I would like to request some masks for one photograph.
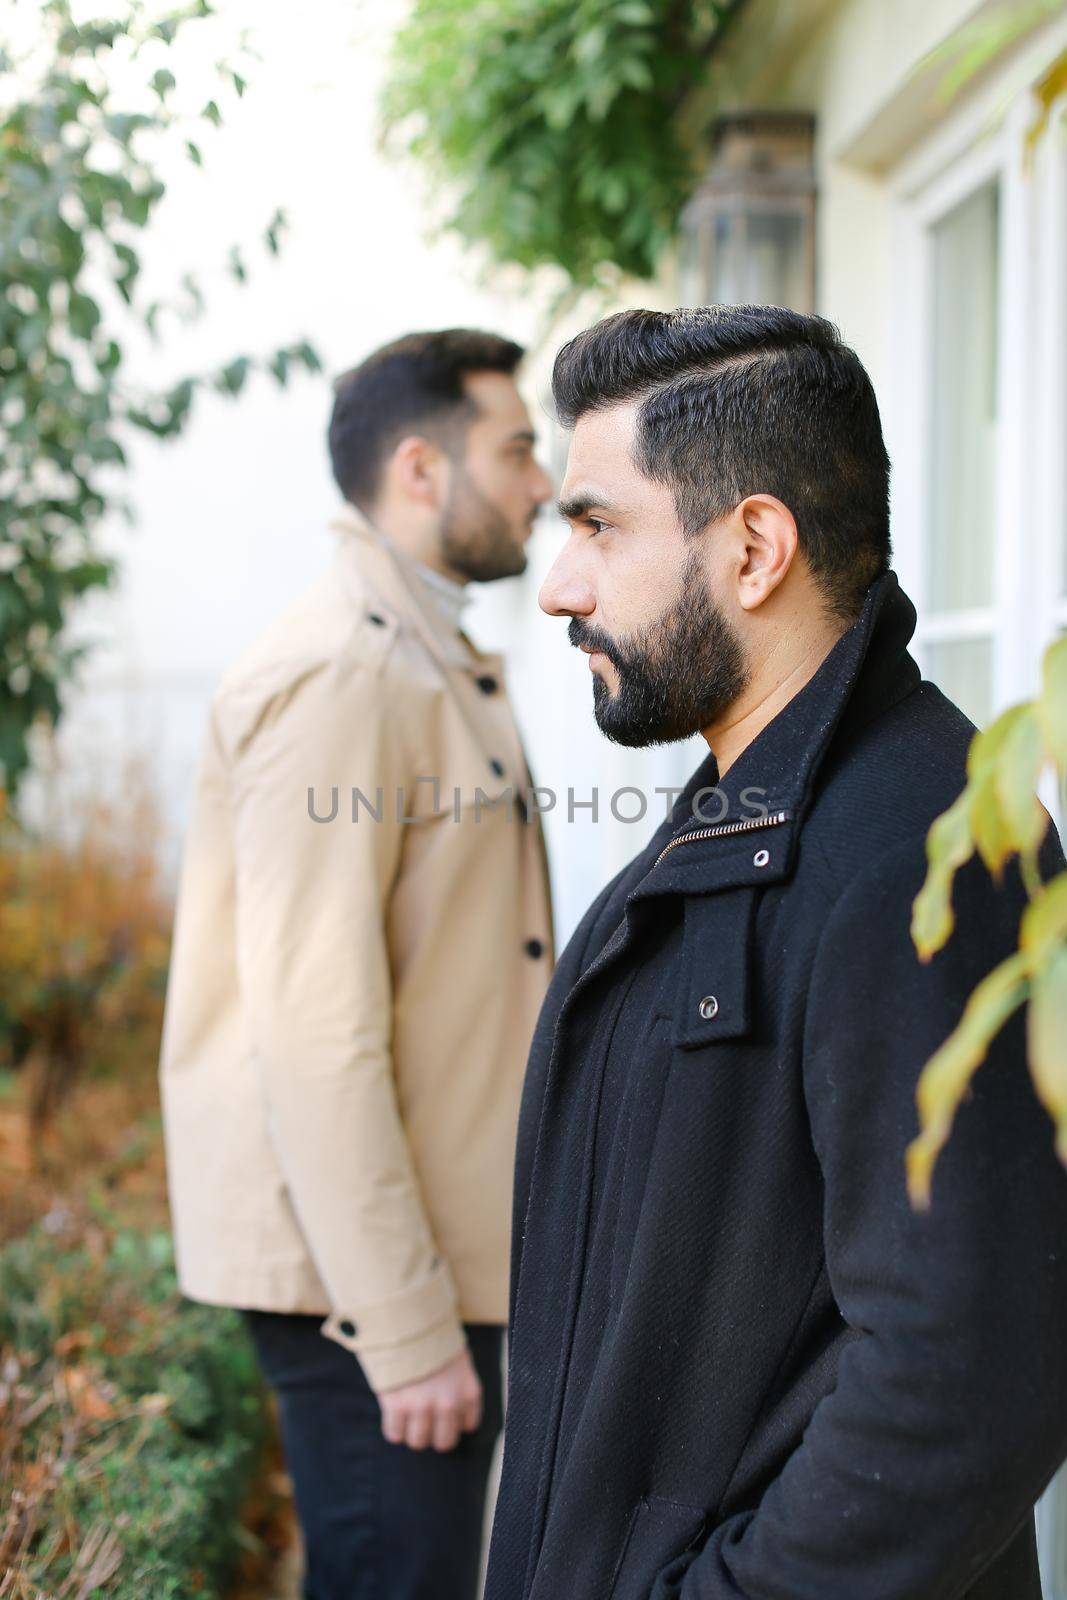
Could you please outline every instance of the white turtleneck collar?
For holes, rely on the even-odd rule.
[[[434,603],[443,617],[457,632],[461,631],[463,612],[472,600],[466,586],[462,585],[421,563],[415,563],[422,579],[425,583]]]

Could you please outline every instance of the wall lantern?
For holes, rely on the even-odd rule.
[[[682,215],[679,287],[682,303],[692,305],[719,303],[779,305],[807,313],[814,310],[815,280],[815,185],[813,163],[814,117],[808,113],[746,111],[722,117],[714,124],[712,162],[707,174]]]

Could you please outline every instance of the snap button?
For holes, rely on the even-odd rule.
[[[482,693],[486,695],[491,695],[497,692],[499,686],[496,678],[488,674],[477,676],[475,682]]]
[[[700,1000],[698,1008],[700,1016],[705,1020],[711,1020],[717,1013],[719,1008],[719,1004],[715,996],[706,996]]]
[[[374,612],[368,612],[367,619],[373,624],[380,626],[385,626],[385,619],[381,614]]]
[[[544,946],[541,940],[537,938],[532,938],[527,940],[524,946],[525,953],[532,959],[539,959],[544,951]]]
[[[766,849],[761,849],[753,856],[753,865],[759,868],[767,866],[770,861],[770,852]]]
[[[354,1338],[357,1334],[357,1329],[355,1323],[349,1319],[345,1319],[339,1323],[339,1330],[345,1337]]]
[[[489,762],[490,769],[496,776],[501,777],[504,775],[505,771],[504,765],[496,758],[491,758]]]

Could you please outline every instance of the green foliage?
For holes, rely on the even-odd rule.
[[[23,57],[0,38],[0,620],[0,783],[13,792],[28,763],[27,735],[37,719],[53,725],[61,713],[61,686],[80,656],[65,632],[69,611],[87,593],[113,582],[115,564],[100,552],[94,534],[106,512],[126,508],[119,493],[130,435],[137,429],[165,439],[182,432],[199,388],[236,395],[251,364],[230,363],[219,373],[187,378],[157,393],[141,393],[126,380],[127,336],[142,325],[156,338],[165,319],[189,320],[204,308],[198,284],[182,278],[183,299],[174,306],[141,301],[139,240],[166,192],[157,170],[161,152],[176,139],[199,166],[204,154],[189,128],[215,130],[222,119],[217,98],[189,117],[175,108],[176,75],[164,64],[180,29],[214,14],[207,0],[198,0],[151,20],[141,0],[124,0],[117,17],[76,25],[69,0],[46,0],[39,13],[39,37]],[[257,364],[283,382],[291,366],[318,367],[314,351],[303,342]],[[246,81],[233,66],[222,62],[220,93],[243,94]],[[267,229],[266,248],[275,254],[285,219],[276,215]]]
[[[468,240],[484,242],[497,260],[531,268],[550,263],[564,269],[576,286],[594,285],[607,264],[640,278],[652,276],[698,171],[679,126],[681,108],[706,71],[706,59],[735,3],[726,0],[475,0],[415,0],[408,20],[396,37],[382,110],[386,147],[415,156],[453,193],[447,224]]]
[[[955,872],[977,853],[990,872],[999,877],[1006,862],[1017,854],[1030,897],[1021,924],[1019,950],[988,974],[972,995],[957,1027],[924,1068],[917,1092],[921,1132],[907,1150],[908,1187],[914,1205],[929,1206],[933,1166],[950,1133],[956,1111],[992,1041],[1009,1017],[1028,1001],[1028,1060],[1035,1089],[1055,1123],[1057,1155],[1067,1164],[1067,871],[1044,884],[1038,872],[1038,851],[1050,822],[1034,791],[1043,768],[1051,766],[1064,790],[1067,779],[1067,641],[1064,637],[1049,647],[1044,657],[1042,690],[1037,700],[1008,708],[991,726],[975,735],[968,756],[966,787],[953,806],[934,822],[927,840],[928,875],[913,907],[912,937],[922,960],[930,960],[953,933],[952,889]]]
[[[106,1594],[110,1600],[177,1600],[190,1594],[221,1597],[243,1539],[238,1517],[267,1439],[267,1410],[253,1355],[237,1313],[191,1305],[176,1290],[170,1241],[167,1235],[99,1234],[73,1246],[37,1230],[0,1252],[0,1346],[4,1351],[0,1419],[7,1445],[3,1458],[10,1481],[0,1484],[0,1503],[10,1508],[6,1524],[0,1520],[0,1567],[10,1575],[16,1600],[43,1592]]]

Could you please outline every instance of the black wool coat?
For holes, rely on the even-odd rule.
[[[891,572],[871,586],[862,613],[807,684],[722,778],[729,813],[705,830],[692,820],[691,797],[718,777],[710,757],[648,847],[594,902],[562,958],[536,1029],[522,1103],[515,1193],[508,1420],[486,1600],[1039,1600],[1032,1505],[1067,1452],[1067,1174],[1054,1158],[1052,1125],[1028,1079],[1022,1016],[1008,1023],[978,1074],[936,1171],[930,1212],[910,1209],[902,1157],[917,1128],[915,1087],[922,1065],[953,1028],[975,983],[1016,946],[1024,893],[1012,868],[999,887],[975,858],[956,877],[954,936],[929,964],[920,964],[908,935],[912,900],[924,880],[926,829],[963,787],[971,724],[918,670],[907,650],[916,614]],[[1051,833],[1041,861],[1046,877],[1064,862]]]

